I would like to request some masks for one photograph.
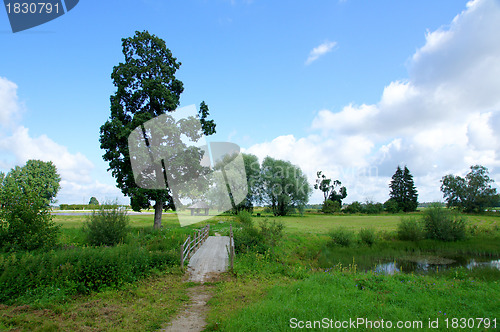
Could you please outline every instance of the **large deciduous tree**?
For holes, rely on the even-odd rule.
[[[260,180],[262,185],[262,192],[261,199],[265,204],[269,205],[276,216],[283,216],[290,212],[291,208],[297,208],[302,209],[308,201],[311,192],[311,188],[306,177],[300,168],[287,161],[274,159],[270,157],[266,157],[262,163]]]
[[[390,200],[394,201],[397,205],[399,210],[406,212],[415,211],[418,205],[418,193],[414,183],[413,177],[409,170],[406,166],[402,170],[399,164],[395,173],[392,177],[390,185]]]
[[[54,202],[60,187],[60,177],[55,166],[52,162],[45,162],[38,160],[29,160],[24,167],[16,166],[6,176],[0,173],[0,222],[0,247],[5,250],[32,250],[55,245],[58,229],[52,220],[50,213],[50,203]]]
[[[261,170],[260,165],[258,159],[255,155],[249,154],[242,154],[245,169],[247,184],[247,188],[248,192],[244,200],[236,205],[236,209],[235,214],[242,210],[251,211],[253,210],[254,203],[257,201],[260,194],[261,187],[260,174]]]
[[[154,224],[155,229],[161,227],[162,209],[167,208],[174,208],[174,199],[167,182],[164,189],[145,189],[137,186],[133,173],[127,140],[132,131],[146,122],[163,114],[175,111],[179,104],[180,95],[183,91],[183,83],[174,76],[181,65],[166,46],[165,41],[145,31],[137,33],[132,37],[122,39],[123,53],[126,60],[114,67],[111,77],[116,88],[116,92],[110,97],[111,107],[111,116],[100,129],[100,138],[101,148],[105,150],[103,159],[109,162],[109,168],[123,194],[130,197],[132,208],[136,211],[150,206],[153,200],[155,209]],[[206,136],[215,133],[215,123],[211,120],[207,120],[209,113],[207,106],[203,101],[200,106],[199,115],[202,131]],[[164,164],[161,174],[167,171]],[[155,139],[161,142],[161,137]],[[176,131],[177,136],[181,133]]]
[[[3,178],[3,186],[4,190],[13,190],[13,188],[17,188],[23,193],[31,193],[39,197],[44,203],[48,207],[50,204],[55,202],[55,198],[60,188],[60,183],[61,179],[56,167],[51,161],[46,162],[39,160],[28,160],[24,166],[16,166]]]
[[[482,212],[484,208],[495,204],[498,200],[498,195],[495,188],[492,188],[491,184],[495,181],[488,176],[489,172],[486,167],[479,165],[470,166],[470,172],[463,178],[459,176],[455,176],[450,174],[443,177],[441,181],[441,191],[442,191],[448,207],[457,207],[467,212]]]

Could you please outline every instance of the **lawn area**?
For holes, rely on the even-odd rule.
[[[471,317],[500,318],[500,303],[498,297],[491,295],[500,292],[500,271],[491,269],[468,270],[463,268],[425,276],[409,274],[383,275],[364,271],[362,267],[370,266],[377,260],[405,256],[437,256],[459,254],[500,255],[500,215],[467,215],[469,222],[477,226],[478,231],[463,241],[443,242],[428,239],[415,242],[397,240],[395,231],[403,215],[325,215],[313,213],[280,217],[263,214],[258,218],[254,212],[253,222],[257,227],[263,220],[278,221],[284,225],[283,236],[277,246],[264,253],[252,251],[237,254],[234,269],[212,285],[214,296],[209,302],[207,331],[281,331],[291,329],[290,318],[302,321],[320,320],[325,317],[336,320],[344,320],[362,315],[366,319],[404,320],[421,321],[425,324],[430,320],[440,320],[439,330],[445,330],[445,315],[450,318]],[[234,216],[222,215],[197,224],[181,227],[175,214],[163,213],[161,231],[153,231],[153,214],[130,215],[131,234],[126,242],[115,247],[87,248],[81,231],[86,215],[54,216],[54,221],[62,227],[58,242],[68,247],[37,258],[36,254],[19,255],[21,271],[34,271],[41,266],[36,263],[54,260],[52,268],[70,279],[76,275],[70,271],[88,262],[95,265],[95,275],[112,280],[103,288],[87,283],[78,286],[90,289],[82,293],[73,292],[75,286],[64,277],[54,286],[47,285],[47,279],[40,277],[37,282],[43,282],[43,286],[32,288],[12,302],[0,304],[0,330],[15,331],[154,331],[159,329],[180,310],[187,299],[187,290],[192,284],[183,282],[183,273],[179,268],[177,249],[188,233],[209,223],[212,233],[227,234],[231,223],[235,232],[239,232],[242,226]],[[332,244],[330,232],[340,226],[352,232],[355,241],[347,248]],[[359,231],[365,228],[373,228],[376,238],[374,244],[369,246],[359,241]],[[115,281],[107,272],[111,266],[122,276]],[[128,261],[145,271],[139,273],[129,270]],[[66,256],[69,263],[62,263]],[[414,213],[418,219],[422,213]],[[16,275],[11,275],[12,284]]]
[[[316,234],[326,234],[336,227],[341,226],[354,230],[358,230],[362,228],[372,227],[379,231],[391,231],[395,230],[400,220],[400,216],[387,214],[381,215],[332,215],[306,214],[302,216],[268,217],[272,219],[280,220],[285,225],[287,233]],[[254,220],[258,221],[259,217]]]

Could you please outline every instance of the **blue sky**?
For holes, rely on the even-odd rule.
[[[363,200],[385,201],[388,195],[387,182],[398,164],[407,164],[415,177],[421,201],[440,200],[439,179],[449,173],[464,175],[470,165],[480,163],[489,167],[492,177],[500,182],[500,140],[498,131],[500,119],[500,36],[500,5],[496,0],[466,1],[295,1],[283,2],[255,0],[211,1],[82,1],[72,11],[39,27],[12,34],[6,12],[0,9],[0,36],[2,48],[0,66],[0,169],[5,171],[32,158],[53,160],[61,171],[63,187],[58,198],[60,203],[87,203],[91,195],[105,200],[119,196],[114,180],[106,171],[98,141],[100,127],[109,116],[109,97],[114,91],[110,75],[113,67],[123,60],[121,38],[132,36],[136,30],[148,30],[165,40],[167,45],[182,64],[177,76],[185,83],[180,106],[196,105],[205,100],[217,125],[217,135],[210,140],[232,141],[261,158],[267,155],[289,160],[303,168],[312,184],[317,169],[342,181],[349,189],[346,201]],[[316,192],[310,201],[319,202],[322,196]]]

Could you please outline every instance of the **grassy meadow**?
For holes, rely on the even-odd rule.
[[[429,321],[438,321],[438,330],[450,330],[453,318],[483,317],[497,320],[496,327],[500,328],[500,271],[492,268],[465,269],[459,268],[425,274],[403,273],[385,276],[371,271],[374,264],[404,257],[429,257],[438,258],[465,255],[496,259],[500,256],[500,215],[467,215],[469,233],[465,241],[443,242],[432,240],[400,241],[395,233],[403,215],[326,215],[308,212],[303,216],[274,217],[256,210],[252,222],[257,226],[265,219],[279,221],[284,225],[283,236],[276,246],[265,252],[249,251],[237,254],[234,271],[225,273],[219,281],[208,285],[215,295],[209,302],[208,331],[284,331],[310,323],[313,331],[325,328],[323,318],[331,319],[330,324],[361,318],[372,321],[400,321],[423,322],[422,330],[429,329]],[[181,228],[175,214],[164,213],[161,231],[152,231],[153,215],[130,215],[131,231],[125,243],[109,248],[87,248],[81,228],[87,217],[79,215],[53,216],[61,228],[59,239],[61,248],[36,261],[36,255],[15,258],[25,265],[23,274],[35,273],[45,259],[67,257],[69,264],[67,270],[57,259],[54,271],[67,277],[67,281],[48,275],[32,279],[29,289],[15,293],[0,304],[0,331],[154,331],[159,329],[179,312],[188,299],[187,290],[195,284],[186,283],[177,258],[178,246],[190,232],[210,222],[212,233],[228,234],[230,222],[237,233],[241,227],[235,217],[228,215],[216,216],[205,222]],[[84,280],[73,280],[71,269],[81,268],[79,260],[90,260],[94,253],[100,257],[95,264],[100,264],[96,274],[104,273],[111,266],[121,278],[105,275],[110,281],[99,286]],[[353,233],[353,243],[346,248],[332,243],[331,232],[339,226]],[[371,245],[361,242],[359,232],[363,229],[371,229],[376,239]],[[127,258],[121,266],[113,261]],[[359,330],[370,329],[365,325],[358,325]],[[3,262],[10,258],[3,254]],[[418,211],[413,217],[421,217]]]

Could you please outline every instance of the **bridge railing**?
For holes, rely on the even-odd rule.
[[[231,271],[233,271],[234,261],[235,252],[234,245],[234,238],[233,234],[232,225],[230,225],[230,236],[229,247],[228,249],[226,245],[227,252],[228,250],[229,262]]]
[[[184,262],[191,257],[202,244],[208,238],[210,229],[210,225],[207,225],[203,228],[195,231],[193,235],[189,235],[185,242],[181,246],[180,250],[181,268],[184,268]]]

